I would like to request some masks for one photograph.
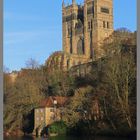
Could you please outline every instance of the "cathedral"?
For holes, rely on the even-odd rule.
[[[72,0],[72,2],[70,5],[66,5],[64,1],[65,0],[63,0],[62,5],[62,32],[63,36],[62,40],[63,44],[62,49],[64,50],[56,52],[51,55],[46,62],[46,65],[51,68],[57,68],[65,70],[67,70],[76,65],[87,63],[96,59],[101,58],[104,54],[104,53],[101,46],[102,46],[103,41],[112,34],[114,30],[113,27],[113,0],[84,0],[84,2],[82,5],[78,5],[75,0]]]

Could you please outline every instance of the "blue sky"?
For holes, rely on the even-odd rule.
[[[28,59],[32,58],[37,60],[40,64],[44,64],[45,60],[54,52],[62,49],[62,27],[61,6],[62,0],[4,0],[4,65],[11,70],[19,70],[24,67],[25,67],[25,63]],[[137,20],[136,13],[136,0],[114,0],[114,29],[122,27],[126,27],[132,31],[136,31],[136,18]],[[66,3],[71,3],[72,0],[65,0]],[[81,3],[85,0],[77,0],[77,3]]]

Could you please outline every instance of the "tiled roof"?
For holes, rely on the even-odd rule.
[[[54,105],[54,101],[58,101],[57,102],[56,106],[61,107],[62,107],[67,103],[68,99],[68,97],[56,96],[51,96],[45,99],[40,102],[40,107],[53,107]]]

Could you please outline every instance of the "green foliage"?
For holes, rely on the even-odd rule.
[[[43,98],[54,95],[59,96],[66,96],[71,95],[73,91],[72,86],[73,88],[73,79],[67,73],[59,72],[61,71],[49,72],[48,74],[48,70],[46,66],[41,66],[38,68],[35,67],[24,69],[17,73],[17,76],[14,82],[10,79],[10,75],[5,73],[4,78],[4,128],[10,130],[8,131],[12,131],[16,129],[23,129],[28,128],[26,121],[28,122],[29,121],[27,117],[34,108],[39,105],[40,102]],[[51,89],[52,91],[49,90]]]
[[[62,121],[53,123],[49,129],[50,133],[57,133],[61,134],[66,133],[67,130],[74,133],[75,132],[80,134],[85,132],[89,133],[100,132],[106,133],[110,130],[117,133],[125,132],[123,130],[136,130],[136,39],[128,30],[121,29],[116,32],[117,37],[114,37],[112,43],[103,45],[106,56],[91,63],[91,70],[84,76],[73,76],[69,73],[58,70],[51,71],[45,66],[36,67],[35,61],[29,61],[28,63],[29,69],[23,69],[19,72],[17,72],[18,75],[15,81],[16,82],[12,82],[10,75],[7,73],[4,74],[4,129],[14,130],[18,128],[24,130],[24,132],[27,127],[29,129],[30,125],[28,125],[29,120],[28,117],[33,109],[39,104],[40,100],[49,96],[66,96],[70,97],[69,102],[63,109],[64,113],[62,117],[65,123]],[[94,101],[98,101],[99,109],[98,107],[99,116],[95,118]]]
[[[136,87],[136,84],[132,83],[136,80],[136,69],[135,52],[133,51],[135,46],[129,46],[126,44],[119,44],[118,49],[116,46],[116,50],[114,54],[114,55],[109,58],[105,66],[105,76],[107,85],[108,85],[106,89],[108,92],[108,93],[104,99],[104,108],[106,105],[106,113],[109,119],[110,118],[114,118],[114,125],[119,128],[123,125],[127,125],[130,128],[135,127],[134,120],[132,119],[131,112],[132,114],[136,114],[136,113],[134,108],[136,108],[136,104],[132,101],[136,100],[136,98],[135,94],[136,92],[134,87]],[[130,98],[132,97],[129,95],[133,95],[134,98]],[[108,111],[108,107],[111,111],[111,112]],[[132,106],[134,107],[132,110],[131,107]],[[135,118],[134,115],[133,118]],[[132,48],[127,48],[130,47]]]
[[[50,125],[49,129],[49,133],[53,133],[62,134],[66,134],[67,127],[65,123],[62,121],[57,121],[59,122],[54,122],[54,123]]]
[[[13,81],[5,81],[5,82],[4,86],[6,87],[5,89],[5,93],[4,116],[4,125],[5,129],[9,129],[11,131],[15,129],[21,129],[23,126],[24,128],[22,121],[23,123],[23,116],[25,116],[29,114],[34,107],[36,107],[39,103],[42,98],[44,98],[44,96],[41,90],[44,85],[43,78],[42,71],[37,69],[23,69],[17,76],[14,82]],[[6,78],[4,79],[6,80]]]
[[[73,76],[72,78],[67,72],[64,72],[59,70],[55,70],[50,72],[49,71],[48,80],[49,88],[49,92],[53,95],[65,96],[69,96],[73,94],[74,82]]]
[[[84,120],[79,120],[75,125],[68,128],[67,133],[67,134],[71,135],[84,136],[94,135],[95,134],[97,130],[95,129],[96,125],[94,121]]]
[[[91,111],[92,99],[92,95],[91,97],[92,91],[93,90],[91,86],[87,86],[89,87],[83,87],[76,90],[75,89],[75,93],[74,95],[71,99],[69,103],[64,110],[64,120],[65,120],[67,125],[70,127],[72,127],[73,126],[83,118],[85,117],[85,113],[86,113],[86,117],[89,117]]]

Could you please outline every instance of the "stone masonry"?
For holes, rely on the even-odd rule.
[[[65,5],[65,3],[63,0],[62,4],[62,30],[63,36],[62,40],[63,44],[63,49],[62,53],[54,53],[59,55],[54,55],[50,56],[46,63],[49,67],[52,65],[52,60],[54,65],[56,61],[58,61],[57,62],[56,66],[61,64],[60,68],[61,67],[66,70],[72,67],[73,66],[89,62],[95,59],[101,58],[104,54],[103,50],[101,48],[104,39],[110,36],[113,32],[114,31],[113,26],[113,0],[85,0],[83,5],[78,5],[75,0],[72,0],[72,4],[70,5]],[[63,53],[63,58],[62,56]]]

